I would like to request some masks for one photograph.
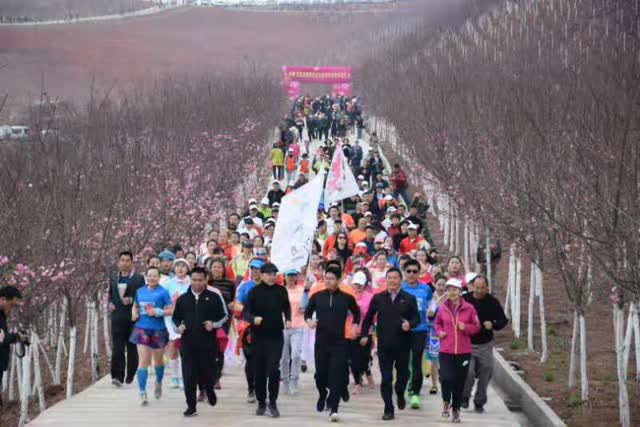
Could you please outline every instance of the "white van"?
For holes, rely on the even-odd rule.
[[[11,126],[11,130],[10,139],[23,139],[28,137],[29,135],[29,131],[30,131],[28,126]]]

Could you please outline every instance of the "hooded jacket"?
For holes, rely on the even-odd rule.
[[[435,330],[438,337],[443,332],[447,333],[444,337],[440,339],[440,352],[448,354],[468,354],[472,353],[471,337],[479,332],[480,325],[477,313],[474,307],[461,297],[459,306],[456,311],[451,302],[447,301],[441,305],[437,313],[435,321]],[[463,331],[456,326],[462,322],[465,326]]]

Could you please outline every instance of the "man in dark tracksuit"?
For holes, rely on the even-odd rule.
[[[394,418],[394,407],[392,398],[393,376],[394,365],[397,373],[395,387],[398,408],[402,410],[406,405],[404,394],[409,376],[409,358],[411,347],[410,330],[420,323],[420,319],[415,297],[401,289],[402,275],[399,269],[391,268],[386,272],[387,291],[376,294],[372,300],[361,329],[361,345],[366,345],[368,341],[366,333],[372,325],[373,319],[377,314],[378,355],[381,377],[381,393],[385,406],[382,420],[390,420]]]
[[[487,388],[492,376],[494,360],[493,355],[494,342],[493,331],[502,329],[508,324],[508,320],[499,301],[488,292],[488,284],[485,276],[477,276],[473,281],[473,292],[465,295],[464,299],[476,308],[481,327],[480,332],[471,337],[472,349],[472,355],[462,397],[462,407],[467,408],[475,380],[478,379],[474,396],[474,406],[476,412],[484,412],[484,406],[487,401]]]
[[[310,298],[306,308],[304,317],[310,328],[316,328],[315,355],[315,362],[316,370],[315,379],[319,394],[317,409],[320,413],[328,406],[330,413],[330,420],[334,422],[338,421],[338,409],[340,398],[348,384],[347,364],[348,344],[344,334],[346,320],[349,313],[353,315],[353,328],[355,329],[360,321],[360,310],[354,297],[342,291],[338,287],[341,271],[335,266],[328,266],[324,274],[324,284],[326,289],[316,293]],[[311,319],[315,313],[317,320]],[[327,388],[330,392],[327,398]]]
[[[214,406],[217,402],[217,397],[213,388],[215,358],[218,351],[215,328],[221,328],[228,318],[222,297],[214,292],[207,290],[207,271],[201,267],[195,267],[191,273],[191,286],[187,292],[180,296],[176,302],[172,316],[172,320],[181,334],[181,345],[180,352],[182,360],[182,370],[184,382],[184,389],[187,405],[184,415],[188,417],[196,415],[196,389],[198,385],[205,391],[210,405]]]
[[[2,384],[3,373],[8,369],[10,350],[10,346],[15,343],[23,343],[29,338],[18,333],[10,333],[7,324],[7,318],[13,307],[22,297],[21,293],[15,286],[5,286],[0,289],[0,384]],[[2,396],[0,392],[0,407],[3,407]]]
[[[130,384],[134,379],[138,366],[138,357],[136,345],[129,341],[133,326],[131,307],[133,300],[138,289],[145,285],[145,280],[143,276],[135,272],[133,268],[133,254],[128,251],[124,251],[119,254],[118,263],[118,272],[111,275],[108,288],[109,308],[111,313],[112,339],[113,350],[111,364],[111,370],[112,384],[120,388],[123,383]],[[125,376],[125,366],[126,368],[126,379]]]
[[[279,417],[279,413],[276,403],[279,391],[280,375],[280,361],[284,342],[283,337],[283,328],[291,328],[291,308],[286,288],[275,284],[278,270],[273,263],[265,263],[261,268],[261,283],[250,290],[243,311],[243,318],[251,324],[251,331],[253,340],[252,349],[254,353],[255,379],[255,393],[258,404],[256,415],[264,415],[268,411],[268,415],[275,418]],[[269,405],[266,404],[268,381]]]

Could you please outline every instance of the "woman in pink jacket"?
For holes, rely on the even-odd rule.
[[[480,332],[480,324],[475,308],[461,297],[462,289],[462,284],[459,279],[451,278],[446,282],[445,289],[448,299],[439,309],[435,321],[435,331],[440,340],[440,351],[439,356],[440,374],[443,402],[443,417],[449,418],[449,407],[452,411],[452,422],[456,423],[460,422],[459,414],[463,389],[469,366],[472,349],[470,337]]]

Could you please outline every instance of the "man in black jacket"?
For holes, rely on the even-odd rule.
[[[329,419],[333,422],[338,422],[338,407],[341,396],[348,385],[347,360],[348,344],[344,334],[346,320],[349,313],[353,315],[352,335],[355,335],[357,326],[360,321],[360,310],[354,297],[342,291],[338,287],[341,274],[339,267],[330,265],[324,273],[324,284],[326,289],[312,295],[306,307],[304,316],[309,328],[316,328],[315,352],[315,363],[316,369],[315,380],[319,395],[317,409],[320,413],[327,406],[330,411]],[[316,319],[311,319],[315,313]],[[329,393],[327,398],[327,389]]]
[[[217,352],[216,328],[220,328],[228,318],[222,297],[215,293],[207,290],[207,271],[201,267],[195,267],[191,273],[191,285],[188,291],[181,295],[176,302],[172,316],[172,320],[181,335],[181,345],[180,352],[182,360],[182,370],[187,408],[184,414],[187,418],[196,415],[196,389],[198,385],[205,391],[210,405],[215,406],[217,402],[217,397],[213,388],[214,372],[214,362]]]
[[[499,301],[488,292],[488,283],[485,276],[477,276],[473,281],[473,292],[465,295],[464,299],[475,307],[481,324],[481,328],[479,333],[471,337],[472,349],[472,355],[462,397],[462,408],[468,408],[471,393],[476,377],[478,378],[474,400],[475,412],[482,413],[487,400],[487,388],[492,375],[494,361],[493,354],[494,343],[493,331],[502,329],[507,325],[508,320]]]
[[[10,333],[8,329],[7,318],[13,307],[22,297],[21,293],[15,286],[6,286],[0,289],[0,384],[2,384],[3,373],[7,370],[9,362],[10,346],[15,343],[24,343],[29,338],[18,333]],[[2,407],[2,397],[0,393],[0,407]]]
[[[409,376],[409,358],[411,347],[410,330],[420,323],[420,318],[415,297],[401,289],[402,279],[402,272],[394,267],[386,272],[387,291],[376,294],[372,299],[369,309],[362,325],[360,342],[364,347],[368,341],[367,333],[372,324],[374,318],[377,314],[378,357],[381,374],[381,393],[385,406],[382,420],[394,420],[394,407],[392,398],[393,376],[394,365],[396,370],[396,378],[395,389],[397,397],[397,405],[400,410],[404,409],[406,405],[404,394]]]
[[[123,383],[130,384],[134,379],[138,366],[138,357],[136,345],[129,341],[133,326],[131,309],[137,290],[145,285],[145,280],[143,276],[135,272],[133,266],[133,254],[129,251],[121,251],[118,257],[118,272],[111,275],[108,288],[109,308],[111,315],[111,327],[113,351],[111,362],[111,370],[112,384],[120,388]],[[125,376],[125,366],[126,368],[126,379]]]
[[[279,413],[276,403],[279,391],[280,375],[280,362],[284,340],[283,339],[283,328],[291,328],[291,308],[286,288],[276,284],[278,268],[273,263],[266,263],[260,268],[261,282],[250,290],[243,311],[243,318],[251,324],[255,370],[255,393],[258,404],[256,415],[264,415],[268,411],[268,415],[275,418],[279,417]],[[269,405],[266,404],[268,381]]]

